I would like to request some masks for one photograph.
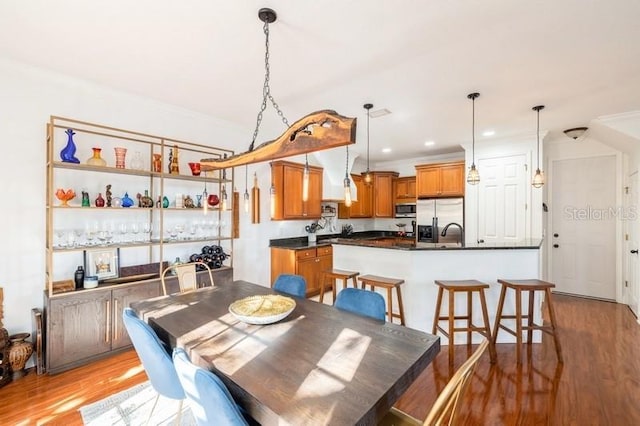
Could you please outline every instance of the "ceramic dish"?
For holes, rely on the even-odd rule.
[[[279,295],[260,295],[258,296],[252,296],[233,302],[229,307],[229,312],[239,320],[246,323],[261,325],[274,323],[287,317],[294,309],[296,305],[295,301],[291,298]]]

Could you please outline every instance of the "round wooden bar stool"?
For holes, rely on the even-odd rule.
[[[324,270],[320,285],[320,291],[319,302],[323,303],[326,282],[330,279],[333,297],[333,303],[335,303],[336,297],[336,280],[340,279],[343,280],[343,289],[348,287],[348,280],[352,279],[354,288],[359,288],[356,279],[360,272],[349,271],[337,269],[327,269],[329,270]]]
[[[488,284],[475,280],[453,280],[449,281],[441,280],[435,280],[435,283],[438,287],[438,292],[432,334],[436,335],[438,330],[448,338],[449,358],[452,362],[454,351],[454,332],[467,332],[467,345],[471,345],[471,333],[476,332],[482,335],[490,342],[489,347],[490,359],[493,364],[496,359],[496,355],[494,343],[491,332],[484,290],[489,288]],[[466,293],[467,297],[467,311],[466,315],[455,315],[455,295],[457,292]],[[473,294],[479,294],[480,305],[482,313],[483,322],[484,326],[477,326],[473,324]],[[444,317],[441,313],[443,294],[445,290],[448,291],[448,311]],[[466,327],[455,327],[455,320],[467,320]],[[448,320],[448,328],[446,330],[440,326],[440,321]]]
[[[387,313],[389,322],[393,322],[393,318],[400,318],[400,325],[405,325],[403,305],[400,285],[404,283],[403,279],[390,278],[372,275],[364,275],[357,278],[362,282],[362,288],[365,289],[368,284],[371,290],[375,290],[375,287],[381,287],[387,289],[387,306],[388,308]],[[397,290],[396,291],[398,302],[398,313],[393,312],[393,289]]]
[[[555,284],[536,279],[516,280],[497,279],[502,286],[498,306],[494,330],[493,341],[494,345],[500,328],[508,332],[516,337],[516,353],[517,363],[521,362],[521,357],[522,331],[527,330],[527,343],[532,343],[533,330],[539,330],[552,335],[554,340],[558,361],[563,363],[561,348],[557,333],[555,315],[552,304],[551,289],[555,287]],[[533,320],[534,300],[535,291],[540,291],[544,292],[545,298],[545,304],[547,308],[551,325],[541,325],[535,324]],[[507,288],[515,291],[516,304],[515,309],[515,315],[502,315]],[[522,315],[522,291],[528,292],[528,308],[527,315]],[[500,323],[504,319],[514,319],[516,327],[515,331]],[[522,320],[527,319],[527,325],[523,327]]]

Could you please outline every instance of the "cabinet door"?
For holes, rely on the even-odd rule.
[[[317,271],[319,267],[319,259],[316,255],[314,257],[302,259],[299,259],[296,264],[296,274],[303,276],[305,278],[307,285],[307,296],[319,291],[319,282],[317,276]]]
[[[112,292],[113,317],[112,315],[112,349],[117,349],[125,346],[132,345],[122,321],[122,314],[124,309],[134,302],[151,298],[156,297],[160,295],[160,287],[158,281],[119,289],[114,289]]]
[[[408,182],[405,178],[401,178],[396,180],[396,198],[401,199],[405,198],[407,197],[408,189]]]
[[[289,166],[285,166],[283,171],[284,185],[281,192],[283,196],[283,218],[288,219],[299,218],[303,217],[304,213],[302,197],[303,168],[299,167]]]
[[[314,169],[310,169],[309,190],[309,196],[308,200],[303,207],[303,214],[309,218],[320,217],[321,215],[322,194],[323,174],[322,170]]]
[[[415,201],[417,192],[416,191],[416,179],[417,178],[413,177],[407,180],[407,194],[405,198],[409,198]]]
[[[440,185],[441,187],[440,192],[442,196],[464,196],[464,178],[465,174],[464,165],[460,164],[444,166],[440,168],[441,172]]]
[[[417,195],[419,197],[435,197],[439,196],[440,186],[440,171],[438,167],[431,167],[429,168],[425,168],[417,169],[416,183]]]
[[[374,212],[374,217],[385,217],[389,218],[394,217],[393,190],[394,176],[390,174],[374,174],[374,200],[373,204]]]
[[[50,299],[47,317],[48,342],[47,365],[48,372],[55,372],[65,365],[72,364],[87,358],[111,351],[111,329],[110,322],[112,321],[111,290],[83,292],[74,295]]]

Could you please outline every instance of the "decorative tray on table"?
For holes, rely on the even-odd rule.
[[[294,309],[296,305],[295,301],[291,298],[279,295],[259,295],[257,296],[252,296],[235,301],[229,307],[229,312],[239,320],[246,323],[261,325],[274,323],[287,317]]]

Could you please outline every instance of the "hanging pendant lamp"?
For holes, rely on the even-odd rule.
[[[284,158],[337,147],[355,143],[356,127],[356,118],[344,117],[331,110],[320,110],[307,115],[290,125],[274,98],[269,84],[270,78],[269,49],[269,25],[276,21],[277,16],[274,10],[267,8],[261,8],[258,13],[259,19],[264,23],[263,30],[265,37],[265,54],[264,58],[265,76],[263,86],[263,95],[261,107],[257,115],[255,129],[248,151],[225,158],[205,158],[200,161],[202,170],[211,170],[233,167]],[[261,123],[268,101],[269,101],[287,128],[283,134],[274,140],[263,143],[256,148],[255,144]]]
[[[248,165],[245,165],[245,191],[243,195],[244,205],[244,212],[248,214],[250,210],[250,199],[248,191]]]
[[[373,175],[370,171],[369,162],[369,153],[370,149],[369,136],[370,109],[374,106],[372,105],[374,104],[368,103],[363,105],[367,112],[367,165],[366,172],[362,174],[365,184],[371,184],[373,179]]]
[[[532,186],[535,188],[541,188],[544,184],[544,175],[540,168],[540,139],[539,135],[540,129],[539,121],[540,110],[545,109],[544,105],[539,105],[532,108],[532,109],[537,112],[537,167],[536,172],[532,180]]]
[[[303,171],[302,194],[302,201],[304,202],[308,201],[309,195],[309,187],[310,171],[308,161],[308,157],[306,153],[305,156],[305,165]]]
[[[467,98],[472,100],[472,164],[468,172],[467,178],[467,182],[471,185],[475,185],[479,183],[480,179],[479,173],[476,167],[475,162],[475,99],[481,95],[478,93],[472,93],[468,95],[467,94]]]
[[[349,173],[349,150],[347,144],[346,151],[346,165],[344,183],[344,204],[346,207],[350,207],[352,203],[351,192]]]

